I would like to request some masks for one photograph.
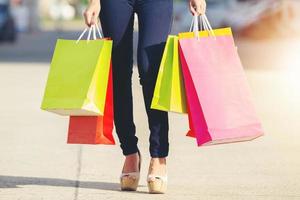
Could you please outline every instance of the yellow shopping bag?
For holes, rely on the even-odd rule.
[[[112,41],[107,39],[91,40],[86,40],[70,40],[58,39],[57,41],[52,60],[42,103],[41,109],[56,113],[62,115],[82,116],[85,115],[103,115],[107,88],[109,75],[112,45]],[[94,38],[95,36],[95,28],[94,26],[90,28],[89,37],[93,28]],[[81,38],[85,32],[79,37]]]
[[[179,113],[187,113],[186,102],[186,97],[184,84],[180,61],[179,57],[178,44],[178,40],[184,38],[191,38],[195,37],[195,31],[193,32],[187,32],[181,33],[177,36],[173,35],[169,35],[166,44],[160,66],[157,78],[154,92],[152,101],[151,108],[166,111],[171,111]],[[230,28],[215,29],[214,33],[219,36],[226,35],[233,35]],[[199,34],[199,37],[205,37],[209,36],[209,31],[205,30],[196,32]]]
[[[182,76],[181,68],[179,60],[178,47],[178,37],[173,35],[169,35],[166,43],[162,59],[157,77],[155,88],[151,105],[151,108],[165,111],[169,111],[181,113],[186,113],[186,104],[185,93]]]
[[[227,28],[223,28],[213,29],[213,31],[216,37],[217,36],[225,36],[232,35],[232,31],[230,27],[225,27]],[[179,39],[186,38],[191,38],[195,37],[195,36],[194,32],[183,32],[178,34],[179,38]],[[197,31],[199,35],[200,39],[202,37],[208,37],[210,33],[206,30],[201,30],[203,31]]]

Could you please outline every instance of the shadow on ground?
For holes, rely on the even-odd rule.
[[[44,185],[49,186],[68,187],[93,189],[110,190],[115,191],[119,191],[119,183],[101,182],[84,181],[80,181],[64,179],[51,178],[31,177],[9,176],[0,176],[0,188],[19,188],[19,186],[24,185]]]

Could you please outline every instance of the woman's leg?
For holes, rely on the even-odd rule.
[[[138,152],[137,143],[138,139],[135,135],[135,126],[133,121],[132,88],[131,82],[133,63],[133,18],[134,20],[133,6],[131,0],[101,0],[101,6],[100,19],[103,31],[105,37],[110,37],[113,41],[112,59],[113,73],[114,117],[116,130],[124,156]]]
[[[138,15],[139,25],[138,57],[138,67],[140,78],[140,83],[142,86],[145,105],[148,118],[148,122],[150,131],[150,154],[152,158],[158,158],[167,157],[169,151],[168,132],[169,128],[168,121],[168,113],[150,108],[158,71],[164,48],[166,40],[171,29],[173,14],[173,0],[137,0],[136,5],[136,11]]]

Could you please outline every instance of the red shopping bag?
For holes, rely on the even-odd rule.
[[[104,114],[103,116],[70,116],[67,143],[74,144],[108,144],[112,145],[116,143],[115,142],[112,132],[113,132],[113,96],[112,67],[110,67],[108,87],[107,90]]]
[[[217,35],[213,37],[187,38],[181,38],[179,41],[179,50],[184,82],[187,98],[187,104],[190,129],[186,135],[196,137],[198,146],[251,140],[263,135],[262,126],[257,116],[252,102],[251,95],[244,71],[237,52],[232,35],[225,35],[219,36]]]

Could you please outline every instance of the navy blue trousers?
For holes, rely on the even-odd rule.
[[[166,157],[169,151],[168,130],[169,132],[168,113],[150,108],[151,103],[158,71],[164,48],[167,37],[171,29],[173,18],[173,0],[100,0],[101,4],[100,19],[103,32],[105,37],[110,37],[113,41],[112,59],[113,71],[114,116],[116,132],[118,136],[123,155],[129,155],[138,151],[138,139],[136,136],[136,129],[133,118],[132,83],[133,61],[133,36],[134,12],[138,17],[139,27],[137,60],[140,84],[142,87],[145,107],[148,119],[148,123],[150,131],[150,135],[149,139],[150,145],[149,149],[151,157]]]

